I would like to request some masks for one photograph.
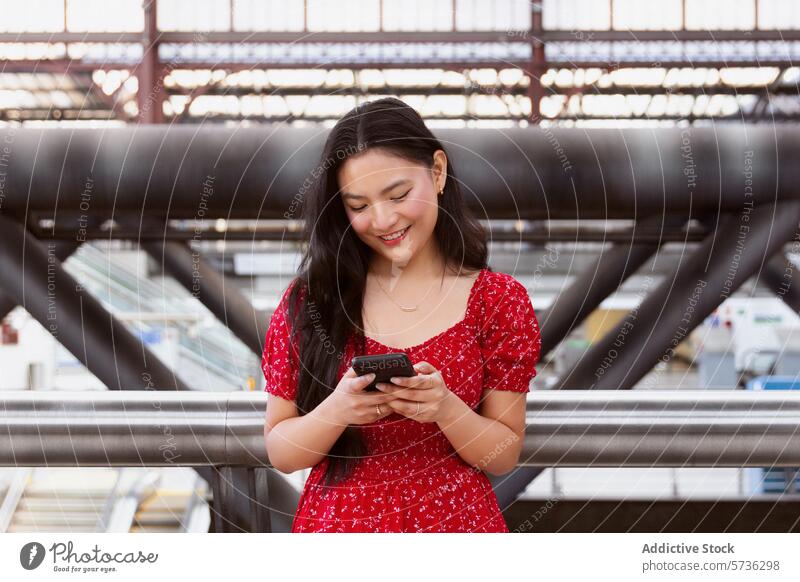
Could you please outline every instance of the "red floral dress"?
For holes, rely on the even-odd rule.
[[[327,458],[312,468],[302,493],[292,527],[292,532],[509,532],[489,480],[484,473],[463,461],[436,423],[421,423],[394,413],[371,424],[358,425],[368,452],[345,481],[333,486],[322,486],[321,480],[328,462]],[[525,287],[512,276],[486,269],[480,272],[471,289],[465,316],[450,328],[413,347],[397,350],[366,337],[366,353],[378,354],[400,351],[407,353],[413,363],[427,361],[440,371],[447,386],[476,412],[484,390],[504,390],[527,393],[541,349],[538,323]],[[286,318],[287,289],[271,320],[267,333],[262,364],[267,392],[288,400],[295,400],[297,371],[294,359],[289,356],[289,329]],[[350,338],[341,364],[339,378],[346,372],[354,355],[354,338]]]

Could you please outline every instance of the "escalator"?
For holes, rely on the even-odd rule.
[[[209,504],[210,494],[205,482],[189,468],[121,468],[22,468],[5,470],[0,491],[0,532],[53,532],[166,533],[207,532],[210,521]]]
[[[147,279],[138,266],[125,265],[125,261],[110,260],[116,250],[107,250],[85,243],[65,263],[65,268],[113,314],[128,325],[187,384],[198,390],[226,391],[247,389],[260,372],[258,359],[221,323],[180,285],[170,278]]]

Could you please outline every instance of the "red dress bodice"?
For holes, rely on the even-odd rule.
[[[330,486],[322,486],[321,479],[327,466],[327,458],[313,468],[306,482],[292,527],[293,532],[404,532],[411,531],[448,532],[508,532],[489,480],[484,473],[464,462],[436,423],[416,421],[395,413],[373,423],[355,426],[363,437],[367,453],[344,482]],[[365,354],[405,352],[414,364],[425,360],[440,371],[447,387],[477,412],[485,389],[528,392],[540,351],[540,337],[538,324],[526,288],[510,275],[483,269],[473,283],[464,317],[448,329],[415,346],[397,349],[365,337]],[[262,365],[266,380],[266,391],[287,400],[295,400],[297,371],[289,352],[289,329],[285,314],[288,289],[272,317],[267,334]],[[355,337],[350,338],[341,361],[338,379],[346,372],[356,351]]]

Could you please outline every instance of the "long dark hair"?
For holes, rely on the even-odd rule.
[[[303,257],[288,297],[288,314],[294,337],[298,337],[299,372],[296,404],[300,415],[310,412],[332,392],[338,383],[338,373],[349,337],[355,338],[357,354],[364,351],[362,308],[371,250],[351,229],[339,191],[337,170],[348,157],[374,147],[432,169],[435,150],[446,150],[413,108],[397,98],[383,98],[357,106],[338,121],[327,137],[315,181],[304,200],[303,213],[305,224]],[[486,232],[465,207],[452,161],[448,155],[447,174],[443,196],[438,196],[439,214],[434,233],[447,267],[465,270],[479,270],[487,266]],[[358,459],[366,454],[364,442],[356,426],[348,426],[328,453],[328,465],[324,477],[325,484],[337,483],[349,475]]]

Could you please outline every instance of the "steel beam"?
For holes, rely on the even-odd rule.
[[[484,223],[488,239],[493,242],[512,242],[538,244],[558,242],[582,242],[636,244],[662,244],[668,242],[700,242],[708,232],[703,229],[665,229],[646,230],[640,226],[633,229],[615,229],[603,228],[602,222],[597,229],[583,225],[579,228],[545,226],[534,224],[522,231],[500,229],[490,223]],[[223,231],[207,229],[198,234],[197,230],[182,228],[138,229],[122,227],[102,228],[88,228],[83,231],[86,240],[111,239],[145,241],[189,241],[201,238],[205,241],[214,240],[251,242],[266,240],[289,242],[301,241],[303,236],[298,222],[269,228],[247,229],[230,225]],[[34,232],[40,237],[49,240],[60,240],[74,237],[74,231],[66,229],[49,230],[45,233]]]
[[[800,200],[760,206],[723,218],[718,227],[688,258],[680,262],[673,276],[669,276],[632,311],[627,315],[619,325],[591,347],[572,371],[560,380],[558,389],[630,389],[659,361],[666,361],[677,346],[723,301],[752,276],[759,276],[768,260],[794,235],[800,222]]]
[[[331,32],[254,31],[162,31],[159,39],[163,43],[196,43],[201,33],[203,43],[227,43],[238,44],[285,43],[289,44],[320,43],[350,44],[357,43],[400,43],[404,44],[429,43],[530,43],[530,29],[482,31]],[[665,42],[788,42],[800,40],[800,32],[796,29],[778,30],[582,30],[579,37],[575,30],[543,30],[538,34],[542,42]],[[0,32],[0,42],[23,43],[98,43],[102,44],[137,43],[142,39],[137,33],[77,32],[61,31],[44,33],[36,32]]]
[[[63,268],[56,256],[54,242],[46,245],[34,237],[22,225],[0,214],[0,271],[3,275],[3,287],[6,293],[25,309],[100,380],[111,390],[127,390],[151,388],[162,390],[187,390],[183,382],[130,331],[112,315],[71,276]]]
[[[542,345],[541,356],[545,355],[553,349],[612,293],[657,252],[661,245],[660,241],[647,244],[616,245],[609,249],[601,249],[596,262],[592,267],[579,274],[566,290],[558,293],[552,305],[540,316]],[[679,226],[684,220],[673,220],[668,217],[664,222],[660,217],[656,219],[647,219],[634,227],[633,236],[640,227],[646,230],[660,229],[666,234],[667,230]]]
[[[57,240],[52,242],[55,243],[54,252],[55,257],[61,262],[65,261],[81,244],[70,240]],[[0,289],[0,320],[2,320],[17,306],[17,302]]]
[[[761,278],[761,282],[768,286],[776,295],[780,299],[796,312],[800,314],[800,287],[794,284],[794,276],[797,270],[795,266],[786,256],[782,251],[773,256],[767,264]]]
[[[238,97],[268,95],[272,97],[305,96],[329,96],[335,91],[337,96],[356,96],[373,97],[376,93],[394,95],[399,97],[424,95],[429,96],[498,95],[529,96],[530,87],[518,84],[502,86],[473,84],[466,87],[459,85],[438,86],[424,85],[386,85],[378,87],[357,85],[343,88],[332,86],[308,86],[256,85],[227,86],[220,84],[200,86],[193,95],[234,96]],[[718,95],[762,95],[766,97],[773,95],[797,95],[797,88],[792,85],[778,85],[774,87],[766,87],[762,85],[735,85],[710,84],[706,85],[670,87],[669,94],[673,96],[682,95],[703,96]],[[654,85],[615,84],[607,86],[587,85],[565,86],[546,86],[546,93],[552,95],[646,95],[653,96],[665,94],[665,87]],[[164,89],[168,95],[186,96],[193,94],[185,87],[171,86]],[[648,115],[649,120],[660,116]],[[111,105],[111,99],[106,95],[107,100]],[[182,118],[188,118],[182,114]]]
[[[157,27],[157,0],[145,0],[143,4],[144,14],[144,26],[141,39],[142,47],[142,60],[134,70],[138,80],[137,101],[139,122],[149,124],[162,123],[164,119],[163,110],[164,93],[163,88],[163,78],[164,74],[159,59],[159,46],[161,42],[161,35]]]
[[[227,466],[213,467],[214,475],[212,483],[213,501],[210,507],[214,531],[218,533],[268,533],[272,531],[270,504],[269,474],[271,470],[267,467],[249,467],[245,469],[245,477],[244,481],[249,502],[249,511],[239,514],[231,509],[237,497],[241,496],[241,491],[237,490],[237,482],[236,471],[243,468]],[[238,515],[245,518],[231,518]]]

